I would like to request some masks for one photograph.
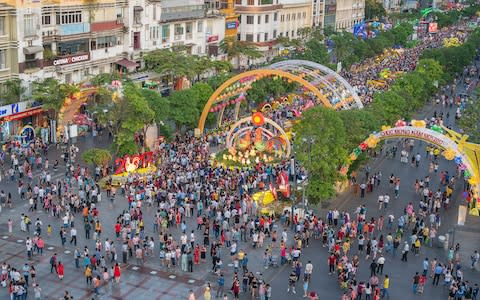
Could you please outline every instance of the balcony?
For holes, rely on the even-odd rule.
[[[90,31],[90,24],[88,23],[80,23],[76,24],[65,24],[60,26],[60,35],[64,36],[67,35],[73,35],[78,34],[89,33]]]

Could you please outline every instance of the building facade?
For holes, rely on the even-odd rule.
[[[316,28],[323,28],[324,21],[325,15],[325,0],[312,0],[312,26]]]
[[[1,85],[8,80],[18,78],[18,63],[17,65],[18,57],[17,55],[18,43],[16,28],[17,23],[15,9],[11,6],[4,4],[0,4],[0,93],[1,91]]]
[[[336,0],[335,19],[335,30],[344,30],[351,31],[354,25],[360,22],[364,19],[365,4],[365,0]]]

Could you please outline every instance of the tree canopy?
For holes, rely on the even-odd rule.
[[[310,203],[318,203],[319,201],[331,198],[335,196],[335,184],[342,178],[337,168],[346,162],[348,152],[345,147],[346,141],[346,134],[343,122],[339,114],[335,111],[331,109],[318,106],[305,111],[302,115],[301,122],[294,125],[295,139],[295,156],[307,170],[309,183],[306,190]]]

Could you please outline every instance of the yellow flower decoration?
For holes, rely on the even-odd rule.
[[[367,146],[370,148],[375,148],[377,145],[379,141],[379,139],[375,136],[374,135],[370,135],[365,142],[366,142]]]
[[[423,120],[411,120],[411,123],[413,127],[424,128],[426,127],[426,122]]]
[[[468,179],[469,184],[473,186],[479,184],[480,182],[479,178],[475,176],[473,176]]]
[[[391,129],[391,126],[386,125],[382,125],[381,130],[384,131]]]
[[[449,148],[447,149],[442,153],[445,158],[445,159],[449,160],[453,160],[455,157],[456,153],[453,149]]]

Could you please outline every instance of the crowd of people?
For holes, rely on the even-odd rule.
[[[102,288],[114,288],[121,282],[122,264],[143,265],[148,259],[157,262],[163,270],[180,270],[187,273],[209,266],[218,280],[204,288],[203,298],[209,300],[214,287],[216,296],[228,299],[225,274],[232,273],[232,285],[228,287],[235,300],[244,292],[254,299],[272,299],[272,288],[261,273],[253,273],[248,253],[263,253],[263,268],[289,264],[293,267],[288,279],[287,293],[297,294],[296,285],[302,281],[303,295],[312,300],[318,299],[317,293],[309,289],[314,267],[312,261],[302,261],[302,251],[314,240],[320,240],[330,253],[327,260],[331,275],[336,275],[340,287],[344,292],[343,299],[376,299],[389,296],[390,279],[384,269],[386,255],[394,257],[401,252],[403,261],[408,261],[409,253],[422,254],[421,247],[431,246],[441,223],[441,208],[447,209],[450,197],[455,185],[454,177],[442,171],[440,191],[431,190],[426,178],[417,181],[415,188],[419,195],[418,204],[407,203],[404,214],[383,216],[390,199],[390,193],[378,196],[379,216],[366,211],[365,205],[358,206],[353,217],[346,211],[331,210],[324,219],[314,215],[302,219],[286,211],[280,220],[259,214],[259,208],[249,195],[258,188],[273,183],[282,171],[289,171],[290,163],[286,162],[273,166],[259,164],[250,169],[228,169],[210,164],[210,144],[208,138],[198,139],[187,136],[177,136],[173,141],[161,143],[155,151],[160,164],[155,172],[146,174],[129,174],[124,182],[118,185],[111,181],[100,187],[98,167],[92,175],[89,169],[75,162],[75,149],[68,149],[64,177],[53,180],[52,175],[61,171],[58,159],[51,165],[48,159],[49,147],[38,139],[27,147],[12,142],[5,148],[2,163],[5,175],[3,182],[17,186],[17,193],[0,191],[1,207],[13,207],[22,201],[28,204],[28,211],[22,213],[17,221],[8,220],[8,231],[10,235],[17,224],[26,237],[25,246],[26,259],[44,255],[45,240],[58,236],[61,246],[74,246],[71,261],[63,262],[56,253],[49,257],[50,271],[62,281],[65,275],[64,264],[72,262],[85,279],[85,283],[97,296]],[[433,276],[435,284],[441,276],[454,298],[469,293],[476,296],[479,288],[463,278],[462,270],[453,248],[451,257],[443,263],[436,259],[423,263],[423,274],[415,274],[413,292],[421,292],[428,275]],[[439,45],[443,37],[455,34],[457,27],[451,27],[434,37],[426,38],[415,49],[407,49],[395,60],[385,60],[347,78],[360,90],[367,103],[374,91],[366,89],[366,82],[384,68],[405,71],[413,69],[423,49]],[[32,289],[36,299],[41,299],[42,289],[36,274],[36,265],[28,262],[19,268],[3,262],[1,284],[7,289],[11,299],[25,299]],[[299,98],[279,111],[267,113],[275,120],[282,123],[292,110],[301,110],[308,100]],[[381,184],[381,173],[367,174],[361,193],[376,191],[375,187]],[[105,224],[101,216],[109,213],[106,207],[123,210],[112,224]],[[357,278],[356,273],[364,257],[370,267],[371,278]],[[391,174],[390,181],[393,196],[399,197],[400,179]],[[48,217],[48,224],[36,216],[37,210],[43,210]],[[77,246],[79,230],[84,233],[85,245]],[[295,172],[299,177],[305,175],[305,170],[297,164]],[[478,262],[478,252],[472,255],[472,267]],[[416,157],[406,143],[403,150]],[[108,201],[104,211],[99,208],[102,201]],[[189,300],[196,299],[193,292],[188,295]],[[71,299],[71,293],[65,292],[65,299]],[[358,250],[353,250],[355,242]]]

